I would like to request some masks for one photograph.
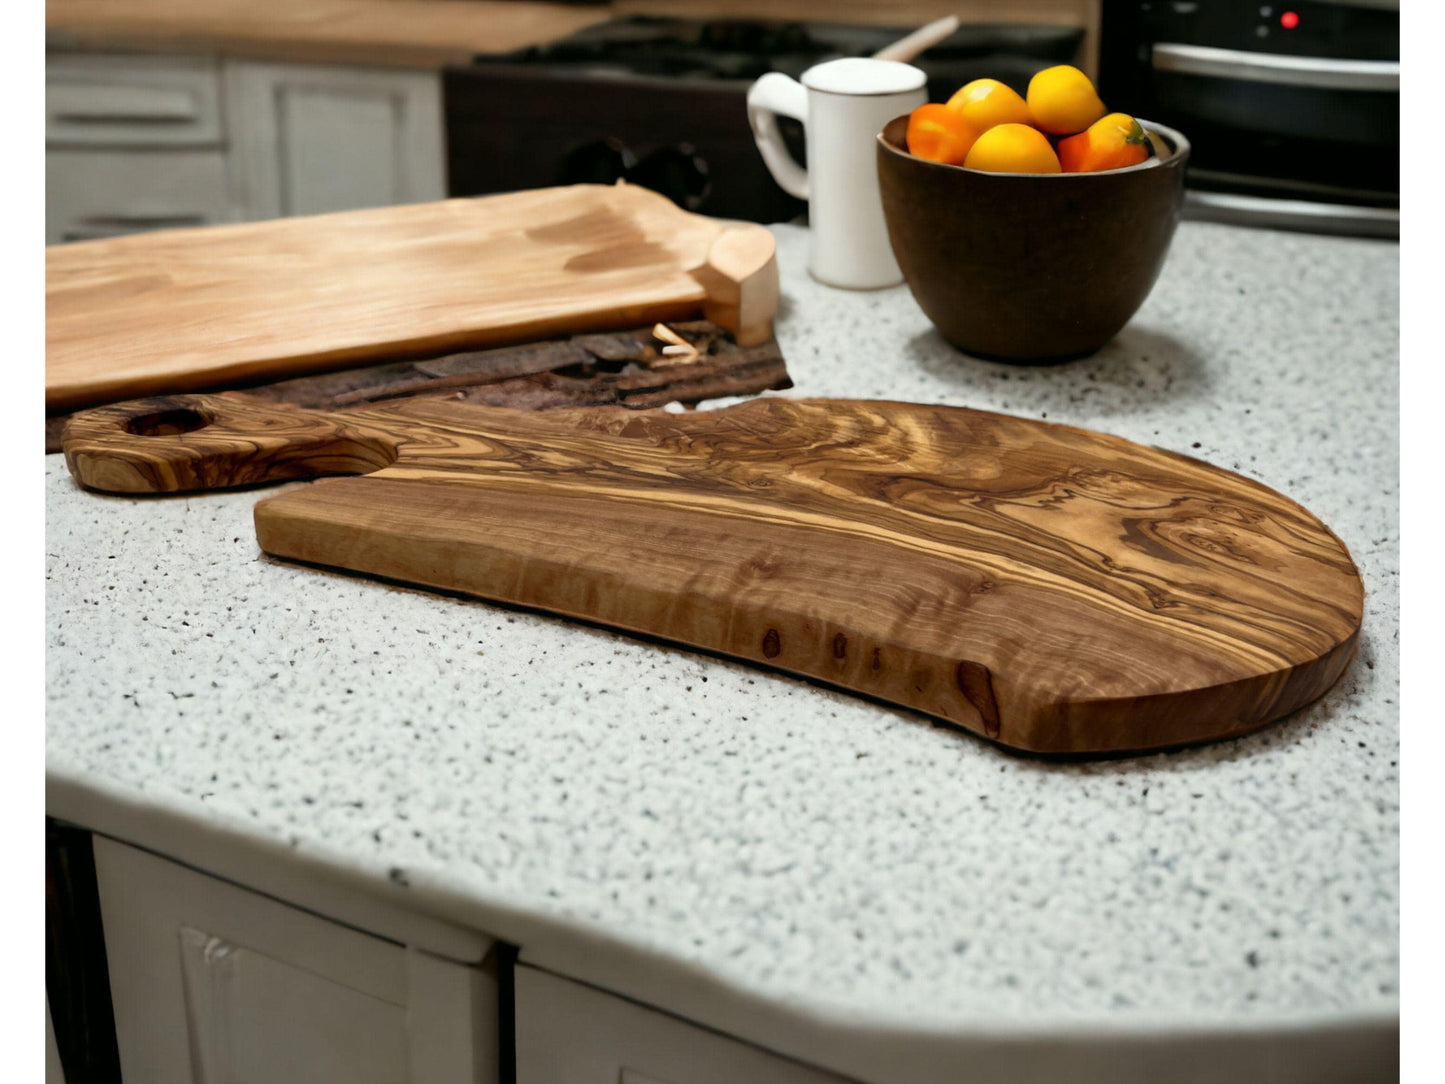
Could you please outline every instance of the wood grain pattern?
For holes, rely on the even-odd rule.
[[[918,709],[1023,751],[1076,754],[1148,750],[1237,735],[1284,715],[1323,694],[1352,658],[1363,607],[1362,582],[1344,545],[1306,509],[1257,483],[1195,460],[1079,429],[959,408],[884,402],[764,399],[697,414],[574,410],[539,414],[418,401],[337,416],[292,410],[225,397],[180,397],[91,411],[73,418],[64,445],[75,478],[93,488],[132,493],[201,489],[320,474],[375,471],[367,477],[330,480],[262,500],[254,513],[261,548],[276,555],[548,610],[752,660]]]
[[[51,411],[134,397],[323,371],[374,359],[414,358],[586,331],[621,329],[706,315],[747,345],[767,340],[778,300],[773,236],[762,226],[724,222],[684,212],[659,194],[633,186],[576,186],[197,229],[162,231],[46,248],[46,405]]]

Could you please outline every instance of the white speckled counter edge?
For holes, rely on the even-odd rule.
[[[411,873],[405,887],[316,846],[301,851],[197,818],[192,810],[52,771],[47,774],[47,814],[80,825],[105,825],[103,833],[205,872],[464,963],[479,961],[493,936],[525,947],[518,960],[666,1011],[793,1058],[876,1084],[935,1084],[965,1064],[971,1081],[1067,1080],[1074,1084],[1167,1080],[1174,1084],[1211,1084],[1222,1081],[1316,1084],[1365,1080],[1394,1057],[1399,1045],[1399,1003],[1372,1013],[1303,1013],[1295,1018],[1240,1019],[1226,1015],[1124,1019],[1110,1015],[1040,1024],[996,1016],[966,1027],[881,1013],[853,1014],[770,1000],[620,935],[534,911],[523,901],[496,900],[434,884],[425,873]]]

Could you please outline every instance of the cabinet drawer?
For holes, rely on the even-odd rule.
[[[125,1080],[159,1084],[303,1084],[340,1080],[351,1084],[493,1084],[497,1079],[497,985],[493,972],[452,962],[307,912],[111,840],[94,837],[94,854],[122,1075]]]
[[[847,1084],[846,1079],[572,980],[520,964],[515,968],[516,1082],[522,1084],[694,1084]]]
[[[48,54],[46,64],[46,141],[49,146],[220,146],[224,140],[218,63],[213,59],[80,54]]]
[[[235,219],[229,198],[225,154],[219,150],[183,150],[159,152],[50,149],[46,155],[46,244],[53,244],[158,229],[206,225]]]

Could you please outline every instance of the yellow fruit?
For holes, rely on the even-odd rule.
[[[1083,131],[1106,114],[1107,110],[1090,79],[1081,70],[1069,65],[1059,65],[1042,70],[1033,76],[1027,89],[1027,104],[1034,126],[1044,132],[1055,135],[1072,135]]]
[[[1032,126],[1019,123],[1006,123],[992,128],[980,135],[968,153],[964,163],[966,168],[995,172],[1036,173],[1060,173],[1061,169],[1059,161],[1047,138]]]
[[[998,125],[1008,123],[1030,123],[1030,113],[1026,102],[1015,90],[995,79],[983,78],[974,80],[960,88],[946,103],[947,107],[961,117],[969,127],[980,133]]]

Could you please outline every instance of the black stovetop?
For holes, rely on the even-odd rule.
[[[797,77],[811,65],[833,58],[870,55],[915,29],[773,20],[686,19],[634,16],[588,27],[567,38],[503,55],[475,57],[475,65],[525,65],[599,74],[609,73],[686,79],[751,81],[772,70]],[[1022,25],[974,25],[960,27],[953,35],[931,48],[918,64],[925,67],[948,67],[958,63],[1007,56],[1027,58],[1031,70],[1051,61],[1072,61],[1083,33],[1076,28]]]

